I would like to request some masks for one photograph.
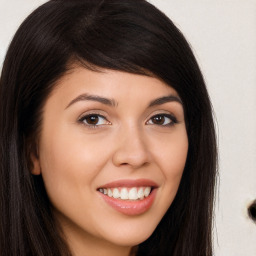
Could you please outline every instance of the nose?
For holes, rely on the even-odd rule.
[[[119,133],[119,135],[117,139],[118,140],[115,152],[114,152],[112,160],[114,165],[119,167],[120,166],[129,166],[133,168],[133,169],[137,169],[148,164],[150,161],[150,152],[148,147],[147,146],[145,135],[143,133],[140,129],[133,127],[129,127],[131,128],[125,129]]]

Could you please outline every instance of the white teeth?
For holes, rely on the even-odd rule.
[[[129,188],[125,188],[109,188],[108,189],[104,188],[100,188],[99,191],[100,192],[110,197],[123,200],[141,200],[145,198],[143,197],[148,197],[151,191],[151,187],[142,187],[136,188],[138,187]]]
[[[111,189],[108,189],[108,196],[111,197],[112,197],[113,194]]]
[[[119,190],[116,188],[114,188],[113,193],[113,197],[115,198],[119,198],[120,196]]]
[[[146,187],[144,191],[144,196],[146,197],[150,194],[151,188],[150,187]]]
[[[144,193],[143,188],[139,188],[138,193],[138,197],[139,199],[143,199],[144,197]]]
[[[137,190],[136,188],[132,188],[131,190],[130,188],[129,195],[129,199],[132,200],[137,200],[138,199],[138,195]]]
[[[127,188],[122,188],[121,191],[120,196],[122,200],[126,200],[129,199],[129,194]]]
[[[146,187],[144,188],[143,189],[144,193],[144,197],[148,197],[150,194],[152,190],[152,188],[150,187]]]

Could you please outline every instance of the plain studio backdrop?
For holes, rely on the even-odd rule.
[[[256,255],[256,224],[248,216],[247,209],[251,202],[256,199],[256,0],[149,0],[170,17],[187,38],[193,49],[204,75],[215,111],[220,157],[218,193],[216,199],[214,238],[215,256],[251,256]],[[10,41],[18,26],[31,11],[46,1],[42,0],[0,0],[0,69]]]

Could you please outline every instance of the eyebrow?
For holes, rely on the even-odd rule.
[[[157,105],[161,105],[165,103],[172,102],[177,102],[181,104],[182,105],[183,105],[181,99],[177,96],[171,94],[171,95],[161,97],[154,100],[150,102],[149,107],[155,106]]]
[[[119,104],[113,99],[111,99],[103,97],[96,95],[85,94],[87,93],[79,95],[75,98],[67,105],[66,109],[75,103],[81,101],[94,101],[110,106],[115,107]],[[161,97],[153,100],[149,103],[148,107],[152,107],[157,105],[161,105],[165,103],[172,102],[177,102],[181,104],[182,106],[182,102],[181,99],[177,96],[171,94],[171,95]]]
[[[82,94],[80,95],[74,99],[68,104],[66,108],[70,107],[73,104],[80,101],[94,101],[99,102],[106,105],[110,106],[115,107],[118,105],[116,101],[114,99],[110,99],[96,95]]]

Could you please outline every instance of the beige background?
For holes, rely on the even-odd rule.
[[[216,202],[215,243],[215,256],[251,256],[256,255],[256,224],[249,219],[247,213],[247,207],[256,197],[256,84],[256,0],[149,0],[169,16],[185,35],[191,44],[205,77],[214,107],[217,121],[220,157],[220,168],[219,193]],[[17,27],[26,16],[36,7],[46,1],[42,0],[0,0],[0,68],[9,43]]]

